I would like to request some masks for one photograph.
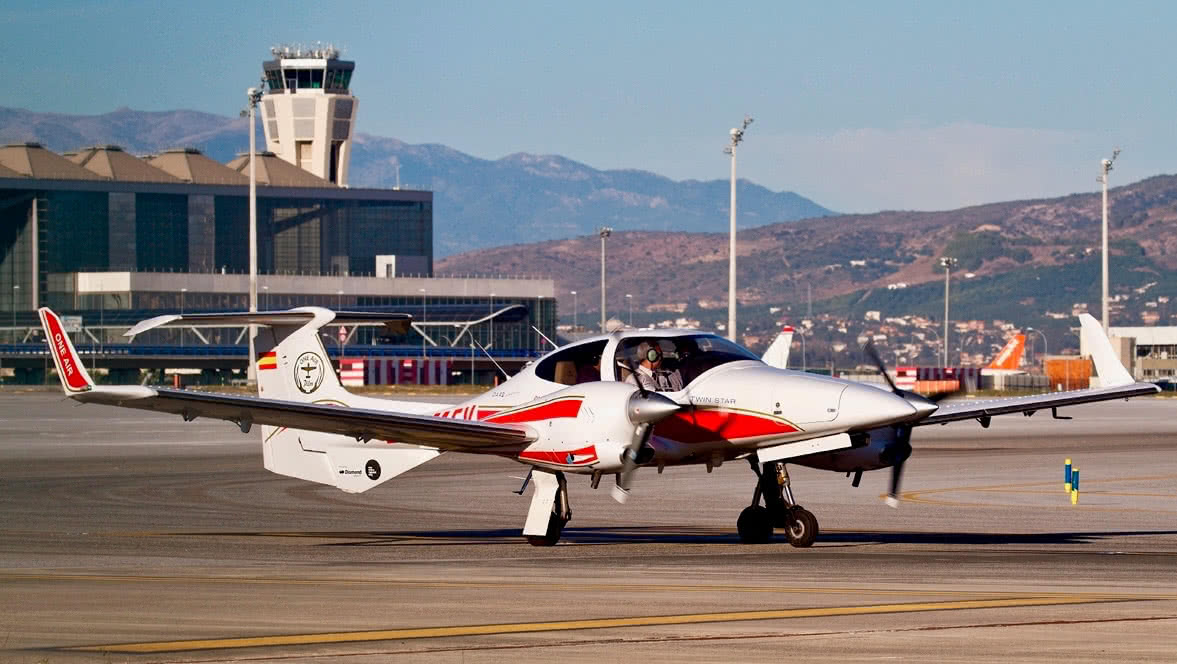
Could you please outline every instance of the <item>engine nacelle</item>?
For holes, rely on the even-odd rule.
[[[867,471],[890,467],[910,452],[909,445],[901,434],[899,427],[883,427],[867,431],[870,440],[865,445],[812,456],[797,460],[798,464],[820,469],[841,472]]]
[[[631,396],[637,391],[634,385],[618,382],[591,382],[568,387],[521,406],[497,414],[487,420],[493,422],[525,422],[539,433],[539,439],[518,454],[517,459],[523,463],[566,472],[587,473],[598,471],[606,473],[619,472],[622,467],[622,454],[632,440],[635,429],[627,414]]]

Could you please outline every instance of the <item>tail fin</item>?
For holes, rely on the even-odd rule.
[[[775,368],[786,369],[794,330],[792,326],[784,326],[781,331],[769,347],[765,352],[762,358],[765,363]]]
[[[47,341],[64,390],[69,395],[90,391],[95,385],[81,362],[76,350],[64,328],[61,319],[52,310],[43,307],[39,309],[39,314]]]
[[[1090,351],[1096,372],[1100,380],[1100,387],[1109,387],[1133,384],[1135,381],[1118,359],[1112,346],[1102,326],[1089,314],[1081,314],[1079,317],[1086,348]]]
[[[986,368],[993,369],[1014,370],[1018,369],[1024,352],[1025,344],[1025,334],[1016,334],[1007,343],[998,353]]]
[[[334,312],[324,309],[315,309],[311,320],[259,327],[255,341],[257,378],[259,395],[267,398],[309,403],[344,403],[349,395],[339,381],[320,336],[320,329],[335,319]]]

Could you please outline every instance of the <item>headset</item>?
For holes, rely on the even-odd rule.
[[[645,359],[651,363],[657,362],[661,360],[663,355],[658,345],[650,345],[652,346],[645,351]]]

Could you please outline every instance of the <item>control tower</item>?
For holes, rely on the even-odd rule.
[[[260,104],[267,149],[286,161],[340,186],[346,186],[354,123],[358,100],[350,94],[349,88],[355,62],[338,59],[339,51],[332,46],[308,48],[296,46],[280,46],[270,49],[275,59],[263,63],[265,90]]]

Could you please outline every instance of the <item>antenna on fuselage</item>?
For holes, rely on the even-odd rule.
[[[541,337],[554,348],[560,347],[556,344],[549,338],[537,327],[535,325],[531,325],[531,328]]]
[[[487,357],[498,369],[502,374],[505,380],[510,378],[510,377],[497,361],[495,361],[486,348],[476,341],[472,341]]]

